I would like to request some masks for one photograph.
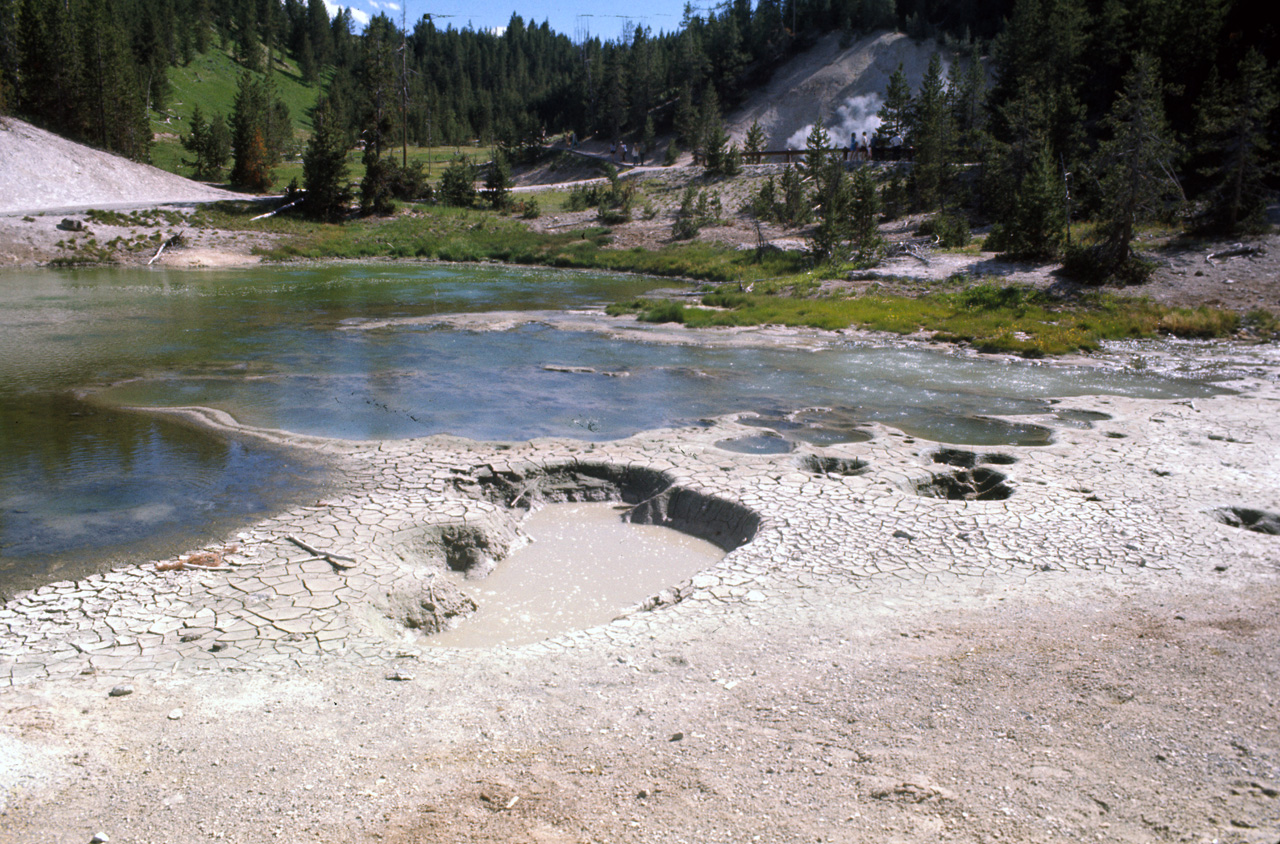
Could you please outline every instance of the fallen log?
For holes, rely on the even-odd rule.
[[[156,252],[147,264],[149,266],[157,260],[166,248],[172,246],[176,247],[182,243],[184,238],[184,232],[181,231],[164,241]]]
[[[267,213],[253,217],[250,221],[254,221],[270,217],[280,212],[296,206],[305,200],[305,197],[303,197]]]
[[[1259,246],[1245,246],[1239,243],[1228,249],[1217,252],[1213,252],[1206,255],[1206,262],[1213,265],[1216,259],[1226,259],[1235,257],[1250,256],[1259,256],[1266,253],[1265,247]]]
[[[289,535],[285,538],[293,544],[317,558],[325,560],[337,569],[352,569],[358,561],[354,558],[319,550],[294,536]]]

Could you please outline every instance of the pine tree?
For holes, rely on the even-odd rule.
[[[812,218],[811,207],[802,172],[788,163],[784,168],[779,185],[782,195],[782,201],[778,210],[778,217],[783,224],[792,227],[800,227],[808,224]]]
[[[1064,187],[1046,138],[1042,138],[1040,146],[1029,169],[1014,195],[1010,214],[1000,220],[986,240],[987,250],[1001,252],[1013,258],[1037,260],[1055,258],[1061,246],[1066,222],[1064,203]]]
[[[764,131],[757,120],[753,122],[746,134],[745,140],[744,155],[748,163],[759,164],[761,159],[760,153],[765,151],[766,140]]]
[[[1204,228],[1230,233],[1261,228],[1265,225],[1263,215],[1268,199],[1268,191],[1264,180],[1277,170],[1267,135],[1270,119],[1278,103],[1276,74],[1269,72],[1264,58],[1258,50],[1252,48],[1240,63],[1236,77],[1228,83],[1212,80],[1201,103],[1198,133],[1202,154],[1213,163],[1205,168],[1203,174],[1211,179],[1199,220]]]
[[[811,183],[816,183],[823,173],[831,156],[830,149],[830,138],[825,128],[824,123],[820,117],[812,127],[806,140],[806,152],[799,166],[801,172],[805,179]]]
[[[273,181],[271,170],[273,161],[267,146],[266,129],[268,108],[265,86],[246,71],[241,75],[233,105],[231,125],[233,164],[230,180],[233,185],[252,191],[263,192],[270,188]]]
[[[975,43],[966,62],[953,64],[948,87],[951,115],[956,134],[956,152],[964,162],[981,161],[986,132],[986,113],[984,107],[986,92],[986,74],[979,49]]]
[[[345,216],[352,198],[348,179],[346,138],[327,109],[327,103],[319,102],[313,116],[314,132],[307,145],[303,159],[303,181],[306,192],[305,207],[308,213],[315,218],[331,222],[339,221]]]
[[[306,25],[307,39],[311,46],[317,66],[322,67],[331,63],[333,39],[330,30],[330,20],[323,0],[307,0]]]
[[[728,148],[728,137],[720,123],[716,122],[707,127],[699,145],[702,149],[705,166],[705,173],[709,176],[730,176],[735,174]]]
[[[703,94],[702,104],[698,114],[695,141],[696,148],[701,149],[705,157],[709,157],[712,153],[707,149],[707,144],[718,141],[728,142],[722,127],[719,100],[714,87],[709,84]]]
[[[459,157],[452,162],[446,168],[441,177],[439,185],[439,192],[442,200],[445,204],[458,207],[470,207],[474,202],[476,194],[474,183],[474,167],[463,158]]]
[[[258,33],[257,4],[252,0],[242,0],[239,11],[235,53],[237,61],[250,71],[262,71],[262,51]]]
[[[877,225],[880,213],[880,199],[869,168],[860,166],[854,172],[850,180],[849,238],[855,249],[854,260],[860,263],[867,263],[873,261],[883,246],[884,242]]]
[[[360,186],[360,209],[362,214],[391,215],[395,210],[394,195],[394,161],[386,156],[379,155],[373,146],[366,146],[363,156],[365,171]]]
[[[230,154],[230,137],[223,120],[220,116],[216,116],[210,121],[205,120],[198,104],[193,109],[190,133],[181,140],[183,147],[195,157],[190,160],[183,160],[183,164],[193,168],[194,178],[202,180],[215,180],[219,178]]]
[[[395,50],[400,40],[392,22],[382,13],[370,20],[361,42],[362,50],[358,78],[365,99],[360,117],[365,143],[380,157],[385,147],[394,136],[397,74],[395,58]]]
[[[904,71],[904,67],[901,63],[891,76],[886,91],[884,103],[878,113],[881,123],[878,134],[887,139],[905,135],[911,122],[912,106],[911,90]]]
[[[917,210],[929,211],[938,207],[944,199],[953,159],[952,147],[954,135],[943,82],[940,55],[935,52],[931,57],[926,74],[914,103],[910,135],[915,150],[912,180],[914,199]]]
[[[1094,161],[1094,170],[1100,177],[1103,205],[1099,216],[1101,241],[1089,252],[1093,271],[1087,275],[1090,280],[1100,281],[1113,277],[1123,283],[1140,283],[1149,276],[1152,266],[1135,255],[1132,246],[1137,226],[1166,210],[1176,184],[1172,182],[1172,160],[1176,151],[1165,120],[1158,69],[1153,58],[1144,53],[1138,55],[1111,110],[1103,121],[1103,127],[1112,136],[1101,144]]]
[[[493,159],[485,180],[485,196],[494,210],[504,210],[509,206],[511,199],[511,167],[506,155],[502,150],[495,149]]]
[[[851,209],[853,198],[842,163],[829,149],[829,137],[820,118],[809,133],[803,165],[805,176],[813,185],[813,202],[817,225],[810,239],[810,249],[819,260],[836,259],[841,245],[849,240],[851,229]]]
[[[691,84],[686,80],[682,82],[676,102],[673,125],[678,143],[688,148],[696,146],[698,135],[698,118],[697,111],[693,103],[693,93]]]
[[[144,94],[139,88],[136,70],[121,22],[114,18],[106,4],[86,3],[79,7],[81,17],[77,27],[80,36],[83,73],[82,120],[87,127],[86,138],[101,147],[138,160],[146,160],[149,153],[151,134],[146,115]]]

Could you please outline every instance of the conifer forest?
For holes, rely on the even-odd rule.
[[[148,160],[152,119],[172,108],[171,72],[209,50],[224,49],[238,64],[234,107],[229,114],[195,114],[187,145],[197,176],[226,177],[241,188],[265,189],[264,171],[290,146],[305,143],[315,171],[327,151],[364,146],[366,168],[404,143],[419,145],[475,143],[511,150],[532,149],[545,137],[570,134],[625,140],[667,135],[687,150],[718,144],[719,121],[782,63],[833,30],[853,37],[892,27],[966,60],[954,62],[948,79],[936,65],[916,92],[896,79],[885,93],[884,132],[905,132],[914,150],[914,171],[904,197],[914,210],[963,210],[998,222],[992,243],[1010,254],[1053,254],[1061,248],[1061,182],[1069,177],[1077,208],[1100,221],[1093,259],[1114,268],[1125,264],[1134,222],[1172,202],[1194,202],[1199,226],[1232,232],[1256,223],[1277,175],[1279,20],[1240,0],[763,0],[730,0],[708,11],[687,6],[683,21],[670,33],[634,25],[617,40],[575,39],[515,14],[501,33],[460,29],[426,15],[411,21],[376,15],[360,32],[346,10],[331,18],[320,0],[0,0],[0,109],[61,134],[139,160]],[[276,80],[285,72],[318,89],[309,140],[294,138],[297,118],[276,94]],[[982,176],[959,178],[960,166],[980,164]]]

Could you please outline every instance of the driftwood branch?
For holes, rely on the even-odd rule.
[[[294,536],[289,535],[285,538],[293,544],[317,558],[325,560],[336,568],[343,569],[353,568],[357,561],[355,558],[345,556],[319,550]]]
[[[1217,252],[1209,253],[1206,257],[1206,262],[1212,265],[1216,259],[1223,259],[1246,256],[1256,256],[1265,254],[1265,248],[1260,246],[1245,246],[1241,243],[1237,243],[1231,248]]]
[[[148,267],[156,261],[167,247],[173,246],[175,247],[182,243],[185,232],[181,231],[166,240],[162,243],[157,251],[147,263]]]
[[[274,210],[254,217],[249,221],[254,221],[270,217],[282,211],[286,210],[299,204],[305,200],[305,196]]]

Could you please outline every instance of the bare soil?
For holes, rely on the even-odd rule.
[[[1219,842],[1275,844],[1280,823],[1280,603],[1272,551],[1223,561],[1214,571],[1112,579],[1059,575],[1017,583],[977,579],[944,591],[914,582],[819,587],[800,583],[782,604],[715,613],[654,637],[647,649],[573,648],[538,658],[491,653],[439,675],[424,669],[395,680],[344,662],[322,671],[184,674],[139,682],[133,695],[110,699],[94,677],[13,687],[0,698],[0,842],[86,842],[98,831],[114,842],[281,841],[372,842],[930,842]],[[1160,251],[1157,278],[1136,292],[1167,303],[1280,310],[1280,237],[1253,239],[1265,254],[1210,263],[1206,256],[1230,243],[1186,243]],[[85,215],[41,208],[105,206],[112,197],[14,193],[12,159],[0,157],[0,192],[14,207],[0,222],[0,266],[35,266],[68,254],[60,219]],[[959,272],[1055,286],[1054,267],[1005,263],[992,256],[931,252],[928,260],[898,258],[877,275],[840,283],[905,291],[930,289]],[[656,214],[615,228],[617,249],[669,243],[673,211],[695,170],[679,167],[637,176]],[[757,227],[735,213],[763,173],[754,169],[740,180],[704,186],[720,194],[726,221],[698,237],[744,247],[802,244],[806,232]],[[198,231],[160,262],[210,266],[249,261],[264,236]],[[1275,431],[1274,395],[1252,401],[1251,437]],[[91,225],[78,240],[177,234],[177,226],[144,231]],[[595,212],[545,215],[532,224],[546,230],[589,223]],[[175,192],[145,197],[127,194],[121,181],[116,201],[127,205],[205,198]],[[911,237],[910,221],[885,228],[900,241]],[[139,248],[123,259],[145,264],[153,250]],[[1212,474],[1187,479],[1207,489]]]

